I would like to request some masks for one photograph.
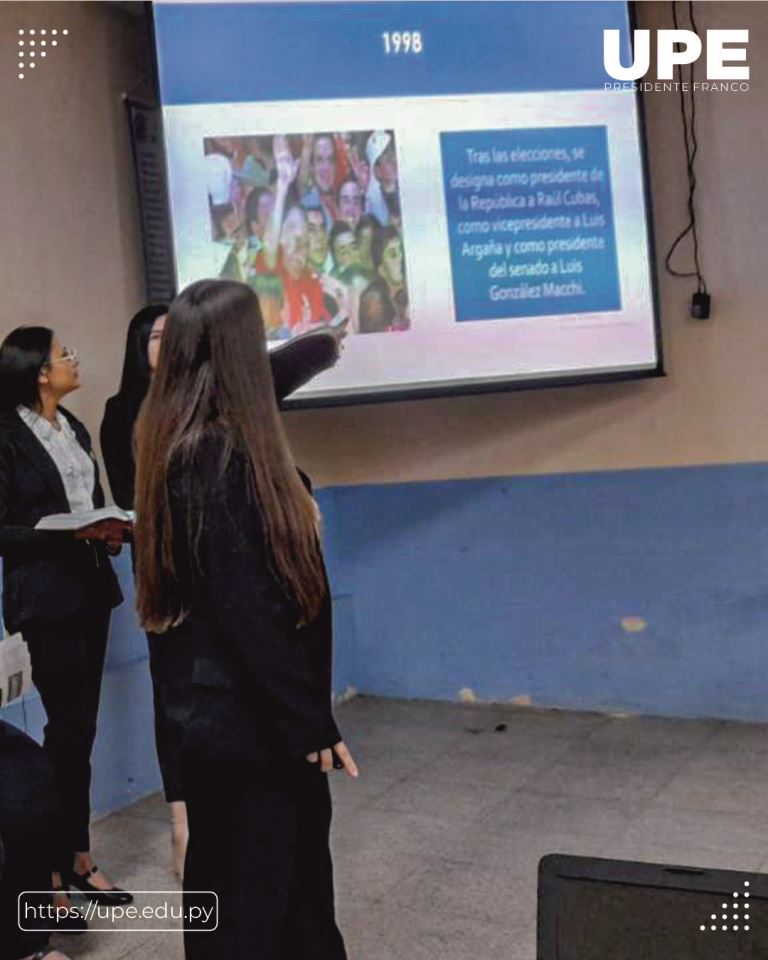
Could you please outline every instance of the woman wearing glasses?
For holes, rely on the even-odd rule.
[[[100,432],[100,442],[110,486],[115,502],[127,511],[134,507],[135,469],[133,441],[134,427],[158,361],[168,307],[163,304],[145,306],[132,319],[129,326],[119,391],[107,401]],[[186,717],[172,705],[180,699],[175,693],[185,685],[183,641],[171,631],[162,636],[147,634],[153,690],[156,748],[166,800],[170,807],[172,856],[175,874],[182,876],[188,836],[186,807],[181,772],[181,757]],[[280,401],[338,360],[343,339],[346,335],[346,324],[296,338],[268,354],[276,399]]]
[[[130,903],[131,895],[114,887],[93,862],[89,839],[91,758],[111,611],[123,599],[108,556],[120,547],[100,539],[99,529],[91,528],[73,538],[36,532],[35,525],[45,515],[101,508],[104,500],[88,432],[77,418],[60,406],[61,399],[81,386],[76,352],[63,347],[52,331],[44,327],[20,327],[11,332],[0,345],[0,554],[3,560],[3,616],[8,632],[20,632],[29,648],[33,678],[46,712],[44,747],[53,768],[60,806],[51,861],[54,888],[63,888],[58,898],[62,906],[70,905],[63,891],[73,886],[100,903]]]

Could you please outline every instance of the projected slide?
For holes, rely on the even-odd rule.
[[[326,2],[154,4],[178,285],[204,277],[228,277],[250,284],[258,294],[270,344],[347,320],[349,333],[343,362],[296,394],[301,401],[415,395],[540,381],[651,374],[659,364],[639,123],[634,93],[607,89],[602,57],[603,29],[620,29],[627,50],[630,23],[625,3],[555,2]]]

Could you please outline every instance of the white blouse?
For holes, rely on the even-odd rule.
[[[89,511],[94,509],[93,494],[95,483],[95,466],[93,460],[80,444],[66,416],[57,414],[58,431],[48,420],[29,408],[22,405],[16,408],[21,419],[31,430],[53,460],[61,476],[71,512]]]

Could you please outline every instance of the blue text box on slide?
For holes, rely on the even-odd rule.
[[[457,321],[467,321],[617,311],[621,306],[606,126],[566,127],[448,132],[441,133],[442,162],[456,314]]]

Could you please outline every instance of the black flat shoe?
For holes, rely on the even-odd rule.
[[[123,905],[133,903],[133,894],[114,886],[108,890],[102,890],[92,885],[88,878],[94,875],[99,869],[96,865],[84,874],[80,874],[73,870],[68,873],[67,880],[69,887],[81,893],[97,904],[110,905]]]
[[[70,904],[64,917],[57,911],[56,918],[51,921],[51,929],[55,929],[56,933],[67,934],[85,933],[89,928],[86,920],[82,915],[77,906]],[[69,891],[62,886],[51,888],[54,892],[68,894]]]

